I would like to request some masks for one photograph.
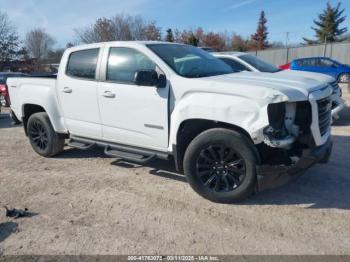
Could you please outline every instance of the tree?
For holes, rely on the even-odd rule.
[[[236,51],[243,52],[249,51],[250,49],[250,44],[248,39],[244,39],[242,36],[238,35],[234,35],[232,39],[232,49]]]
[[[156,25],[156,22],[152,21],[154,22],[150,22],[149,24],[145,26],[144,33],[144,40],[154,41],[158,41],[161,40],[161,28]]]
[[[172,29],[170,27],[166,32],[166,34],[165,41],[168,42],[173,42],[175,41]]]
[[[309,44],[314,43],[333,42],[341,40],[340,36],[347,32],[347,27],[341,27],[341,25],[345,20],[347,16],[343,16],[345,9],[341,9],[341,1],[334,7],[328,2],[325,10],[323,10],[323,13],[319,14],[317,20],[314,20],[315,27],[312,27],[316,34],[316,40],[312,40],[305,38],[302,39]]]
[[[256,33],[253,35],[252,36],[252,40],[255,42],[257,49],[262,50],[267,48],[268,46],[268,40],[267,42],[268,34],[268,29],[266,25],[267,24],[267,20],[264,11],[261,11],[257,29]]]
[[[161,40],[161,28],[157,26],[156,22],[146,22],[139,16],[134,16],[119,14],[109,19],[107,18],[101,18],[97,20],[94,24],[88,27],[74,30],[77,38],[79,42],[86,43],[92,43],[110,41],[121,41],[144,40]]]
[[[48,34],[46,32],[44,29],[37,28],[27,33],[25,40],[25,46],[29,53],[31,57],[39,60],[47,57],[49,51],[53,49],[52,48],[55,43],[55,42],[52,37]]]
[[[0,11],[0,62],[8,62],[17,56],[18,52],[19,44],[19,38],[17,32],[15,28],[9,20],[7,14]]]
[[[202,41],[204,46],[209,47],[217,51],[223,51],[225,48],[226,43],[224,37],[223,37],[218,33],[210,32],[206,34],[205,34]]]

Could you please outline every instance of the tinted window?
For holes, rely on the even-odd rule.
[[[90,50],[85,50],[74,52],[70,55],[67,68],[67,75],[69,75],[75,77],[89,79],[95,79],[97,63],[99,54],[99,49],[88,49]]]
[[[129,48],[111,48],[109,58],[108,60],[107,75],[106,77],[107,81],[126,82],[130,83],[134,82],[135,75],[137,71],[148,70],[156,70],[156,64],[150,60],[147,56],[140,52],[136,50]]]
[[[238,58],[242,59],[242,60],[247,63],[258,70],[258,71],[262,72],[273,73],[281,71],[275,66],[262,60],[255,56],[246,54],[248,55],[243,55]]]
[[[297,60],[296,62],[298,66],[311,67],[312,67],[316,66],[317,62],[316,64],[316,59],[300,59],[302,60]]]
[[[218,75],[229,74],[234,72],[231,67],[227,65],[227,64],[211,55],[207,52],[195,47],[186,45],[174,44],[151,44],[147,46],[167,64],[178,74],[184,77],[191,78],[196,78],[213,76]]]
[[[223,61],[227,64],[235,71],[237,72],[246,71],[252,71],[247,68],[247,67],[235,60],[227,58],[221,58],[219,59]]]
[[[324,59],[320,58],[319,60],[318,58],[318,62],[317,65],[321,67],[332,67],[334,64],[334,62],[328,59]]]

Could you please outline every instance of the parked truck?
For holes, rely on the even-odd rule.
[[[145,164],[157,158],[164,159],[173,158],[178,172],[184,172],[191,187],[200,195],[214,202],[229,203],[244,199],[255,191],[286,183],[317,163],[327,163],[332,152],[331,127],[331,102],[332,88],[328,85],[309,78],[284,76],[262,73],[234,73],[231,67],[203,50],[188,45],[157,42],[108,42],[74,47],[66,50],[61,61],[57,78],[12,78],[8,80],[12,113],[23,122],[24,129],[34,150],[43,157],[52,157],[62,152],[67,138],[69,146],[85,150],[98,146],[105,148],[105,154],[141,164]]]

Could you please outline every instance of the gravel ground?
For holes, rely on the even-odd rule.
[[[2,112],[0,119],[0,206],[6,205],[18,208],[26,208],[37,214],[33,217],[14,220],[5,218],[4,209],[0,213],[0,254],[49,254],[214,254],[218,255],[231,254],[350,254],[350,107],[341,114],[342,119],[335,124],[333,133],[335,145],[331,162],[327,165],[314,167],[298,180],[282,188],[263,192],[238,205],[220,205],[209,202],[199,197],[187,184],[183,176],[174,172],[172,162],[158,161],[146,166],[136,166],[104,156],[102,151],[98,149],[86,152],[67,148],[63,154],[53,159],[44,159],[33,153],[22,127],[13,127],[6,112]],[[350,104],[350,94],[344,93],[348,104]]]

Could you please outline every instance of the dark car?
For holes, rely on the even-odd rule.
[[[345,83],[349,82],[350,70],[350,66],[343,64],[332,59],[327,57],[312,57],[308,58],[305,58],[293,60],[291,63],[284,65],[280,66],[281,69],[286,70],[290,69],[291,70],[307,71],[326,74],[331,76],[338,80],[341,83]]]
[[[2,72],[4,73],[0,73],[0,103],[3,107],[7,107],[10,105],[10,101],[7,84],[6,83],[8,78],[11,77],[17,77],[26,76],[26,74],[13,72]]]

